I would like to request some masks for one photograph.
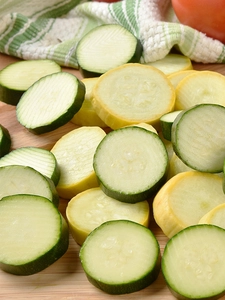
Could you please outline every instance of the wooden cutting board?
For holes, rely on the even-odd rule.
[[[172,300],[176,299],[171,294],[166,285],[161,273],[156,281],[150,286],[138,292],[126,295],[120,295],[116,296],[106,294],[91,285],[88,281],[82,269],[79,259],[79,247],[70,236],[70,244],[67,253],[60,259],[51,266],[37,274],[29,276],[16,276],[0,271],[0,299],[24,299],[37,299],[48,300],[52,299],[71,300],[95,300],[126,299],[132,300],[136,299],[141,300],[147,299],[160,300]],[[70,123],[52,132],[38,136],[30,133],[17,122],[15,111],[15,107],[5,104],[0,102],[0,123],[9,130],[12,140],[12,148],[16,148],[24,146],[33,146],[42,147],[46,149],[51,149],[55,142],[63,135],[76,127],[74,124]],[[161,254],[168,239],[165,236],[155,223],[151,216],[150,228],[156,236],[160,244]],[[193,64],[195,69],[200,70],[213,70],[225,75],[225,65],[211,64]],[[0,70],[8,64],[18,60],[8,56],[0,54]],[[64,216],[67,202],[61,198],[60,206],[60,210]],[[81,76],[77,70],[63,68],[63,70],[72,73],[81,79]],[[225,296],[221,299],[225,300]]]

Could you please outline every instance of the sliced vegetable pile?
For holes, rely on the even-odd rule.
[[[26,234],[28,244],[38,240],[45,227],[37,211],[47,205],[46,212],[55,229],[55,234],[47,233],[40,246],[40,256],[33,247],[25,258],[14,257],[13,248],[6,259],[0,244],[0,268],[11,273],[25,275],[37,272],[54,262],[51,255],[54,247],[57,259],[65,253],[68,246],[68,229],[80,247],[80,259],[88,280],[99,289],[111,294],[131,293],[147,287],[158,277],[160,266],[168,287],[174,295],[183,299],[216,299],[225,292],[224,266],[225,227],[225,182],[224,178],[225,164],[225,108],[222,89],[225,89],[225,78],[217,73],[193,70],[190,60],[180,55],[169,55],[163,60],[151,65],[138,62],[123,63],[106,70],[93,70],[100,76],[81,80],[68,73],[60,71],[40,78],[24,91],[16,107],[18,121],[28,130],[38,134],[49,132],[70,121],[80,126],[66,134],[57,141],[50,151],[33,147],[10,150],[10,136],[6,129],[2,131],[8,139],[0,138],[0,149],[4,149],[0,162],[0,180],[4,187],[1,191],[0,214],[10,215],[2,222],[0,217],[0,235],[6,245],[25,225],[25,218],[30,228]],[[149,226],[151,211],[157,224],[169,240],[161,257],[158,243]],[[69,200],[66,212],[68,227],[57,209],[59,197]],[[4,227],[15,221],[17,210],[21,210],[17,232],[11,227],[10,233],[6,236]],[[114,30],[114,26],[98,28],[103,31]],[[35,218],[27,217],[27,206]],[[32,241],[30,237],[31,230],[36,233]],[[40,264],[40,269],[35,265],[36,259]],[[84,42],[89,44],[88,34]]]

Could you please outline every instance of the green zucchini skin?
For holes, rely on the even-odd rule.
[[[0,174],[1,182],[3,186],[1,190],[0,196],[0,200],[5,197],[9,195],[9,193],[4,193],[4,185],[7,185],[9,181],[11,184],[15,184],[15,178],[18,178],[19,171],[21,175],[20,178],[28,180],[28,175],[31,179],[33,175],[35,178],[39,180],[44,180],[41,182],[44,182],[49,190],[49,197],[45,194],[43,194],[43,189],[39,188],[40,194],[40,195],[49,199],[55,206],[56,207],[58,207],[59,203],[59,196],[57,192],[56,187],[53,181],[49,178],[31,167],[27,166],[17,165],[7,165],[9,166],[0,167]],[[10,194],[20,194],[29,193],[23,188],[25,187],[21,187],[21,191],[17,186],[16,191],[12,192],[12,190],[11,189]],[[34,185],[35,187],[35,183],[33,180],[32,185],[29,183],[31,188],[29,191],[30,194],[36,194],[36,193],[33,189]]]
[[[41,257],[41,263],[39,263],[40,257],[33,261],[25,264],[23,265],[13,265],[5,264],[4,262],[0,262],[0,269],[8,273],[14,274],[15,275],[26,276],[35,274],[45,269],[51,265],[55,262],[62,256],[65,254],[68,249],[69,245],[69,230],[66,222],[64,218],[62,217],[61,216],[62,228],[60,238],[58,241],[57,245],[51,249]]]
[[[21,98],[24,93],[34,82],[42,77],[46,76],[46,75],[61,71],[61,66],[52,60],[46,59],[40,59],[38,60],[24,60],[15,62],[10,64],[4,68],[0,72],[0,101],[1,101],[10,105],[16,106],[19,102]]]
[[[166,181],[167,177],[167,171],[166,171],[159,181],[153,187],[148,190],[141,192],[137,194],[127,194],[117,191],[111,191],[111,189],[109,188],[98,178],[100,188],[101,188],[104,193],[108,196],[112,198],[114,198],[122,202],[131,203],[135,203],[150,199],[154,196]],[[167,169],[168,171],[168,166]]]
[[[75,54],[78,62],[78,66],[80,71],[84,78],[98,77],[106,72],[111,69],[127,63],[139,63],[143,52],[143,46],[140,40],[130,31],[123,26],[118,24],[104,24],[95,27],[86,34],[79,42],[77,46]]]
[[[139,63],[140,61],[141,56],[143,51],[143,47],[141,42],[138,38],[135,51],[132,57],[125,63]],[[103,72],[96,72],[88,70],[83,68],[79,65],[79,70],[83,77],[86,78],[98,77],[105,73]],[[116,65],[115,67],[117,67]]]
[[[145,200],[149,199],[154,196],[166,181],[169,167],[169,161],[167,151],[164,144],[156,133],[148,131],[148,130],[134,126],[122,128],[110,132],[100,143],[97,148],[94,156],[93,165],[100,187],[107,196],[114,198],[122,202],[132,203],[136,203]],[[155,180],[153,183],[153,181],[144,187],[132,192],[126,191],[122,188],[117,186],[112,187],[110,181],[105,179],[105,175],[102,175],[102,166],[99,166],[99,158],[102,159],[104,154],[103,153],[107,150],[105,146],[107,142],[111,138],[112,142],[109,142],[108,146],[111,150],[112,147],[116,153],[113,154],[117,155],[121,155],[121,147],[116,146],[117,149],[115,151],[115,141],[114,137],[118,132],[118,134],[127,132],[126,135],[126,139],[129,133],[130,136],[134,133],[139,131],[140,135],[145,133],[146,135],[145,143],[149,142],[147,138],[155,139],[160,146],[164,157],[165,164],[161,173]],[[105,168],[108,168],[108,173],[111,172],[110,165],[107,161],[107,166],[105,162]],[[152,165],[151,166],[147,166],[148,170],[148,175],[150,176]],[[135,143],[140,145],[140,140]],[[132,145],[128,141],[129,145],[132,149]],[[110,163],[114,164],[113,158]],[[146,157],[146,163],[149,161]],[[139,154],[140,158],[142,156]],[[111,181],[114,183],[114,180]],[[158,162],[161,163],[161,161]]]
[[[0,125],[0,131],[2,131],[2,138],[0,142],[0,158],[7,154],[8,153],[9,153],[11,146],[11,137],[9,132],[8,129],[7,129],[2,125]]]
[[[25,91],[16,90],[12,90],[12,89],[5,87],[7,86],[0,85],[0,100],[5,103],[14,106],[16,106],[21,98]]]
[[[159,244],[150,230],[142,225],[139,224],[132,221],[126,220],[110,220],[112,221],[107,221],[96,228],[91,232],[81,247],[80,251],[79,256],[87,278],[89,282],[99,289],[103,291],[108,294],[115,295],[129,294],[130,293],[136,292],[145,288],[152,284],[158,277],[161,269],[161,256]],[[100,279],[96,277],[89,273],[89,266],[86,267],[85,252],[88,246],[89,240],[94,239],[95,233],[103,228],[106,228],[114,225],[114,224],[118,225],[118,229],[126,223],[131,225],[140,227],[140,230],[143,230],[155,240],[154,244],[155,250],[154,254],[152,254],[155,259],[153,264],[151,265],[151,269],[146,272],[139,277],[139,276],[130,281],[126,280],[122,282],[122,279],[115,280],[119,282],[117,284],[114,279],[112,283],[109,282],[108,278],[104,278]],[[116,249],[118,245],[114,245]],[[136,230],[133,231],[137,234]],[[142,234],[140,231],[140,235]],[[88,254],[91,255],[91,253]]]
[[[220,128],[221,132],[225,130],[220,127],[224,126],[225,114],[225,107],[219,104],[201,103],[202,104],[197,104],[181,112],[175,119],[172,125],[171,132],[171,140],[174,152],[187,166],[198,171],[213,173],[219,173],[223,171],[224,152],[225,150],[223,137],[217,129]],[[183,125],[185,121],[189,120],[194,115],[195,119],[186,126]],[[206,141],[204,145],[199,136]],[[211,149],[213,144],[218,145]],[[193,155],[187,151],[193,151]],[[186,139],[189,134],[189,140]],[[200,123],[203,124],[202,129]],[[186,142],[185,148],[184,146],[184,142]],[[201,129],[201,135],[199,134]],[[204,157],[204,162],[202,158],[202,157]]]
[[[82,105],[84,100],[85,92],[85,85],[80,81],[78,81],[78,92],[74,100],[74,105],[72,106],[63,114],[57,119],[49,124],[46,124],[46,125],[34,128],[28,128],[28,130],[34,134],[39,135],[48,132],[50,132],[64,125],[70,121],[77,112],[78,112]]]
[[[182,293],[182,286],[179,290],[179,287],[170,282],[170,274],[167,278],[167,273],[170,273],[167,264],[167,258],[172,261],[174,252],[173,250],[172,253],[168,254],[170,246],[175,249],[178,260],[183,254],[179,255],[179,251],[181,247],[178,245],[183,245],[183,249],[190,251],[190,248],[186,249],[187,246],[185,242],[183,243],[179,239],[182,237],[189,241],[191,231],[194,233],[199,231],[202,235],[202,242],[204,246],[205,244],[204,237],[207,237],[203,230],[208,230],[208,234],[216,235],[216,231],[220,232],[221,234],[225,236],[225,229],[216,225],[208,224],[198,224],[196,225],[192,225],[182,230],[173,236],[167,243],[165,247],[161,262],[162,275],[166,283],[168,288],[173,296],[177,299],[184,300],[216,300],[225,295],[225,285],[218,290],[217,290],[213,286],[211,294],[209,293],[202,296],[199,295],[197,296],[187,292]],[[176,273],[176,268],[174,274],[182,279],[182,272],[184,272],[184,279],[183,283],[183,287],[187,276],[185,268],[178,270],[181,273],[179,274]],[[200,271],[201,269],[201,257],[197,257],[199,258],[193,263],[196,268],[196,261],[198,261],[200,265]],[[187,286],[189,286],[191,282],[186,282]],[[220,240],[224,240],[224,236],[222,239],[220,235]],[[204,252],[202,248],[202,254],[204,257]],[[218,255],[215,250],[215,257]],[[209,256],[207,262],[211,260]],[[177,239],[180,241],[176,244]],[[218,260],[214,263],[218,264]],[[206,242],[210,245],[209,241]],[[222,243],[219,245],[222,247]],[[190,268],[194,268],[191,265]],[[174,247],[177,245],[179,247]],[[203,286],[203,283],[200,284]],[[205,251],[207,252],[207,248]],[[205,283],[206,285],[207,279]]]
[[[41,173],[51,179],[56,186],[58,183],[60,176],[60,169],[57,161],[54,155],[48,150],[42,148],[36,147],[28,146],[26,147],[22,147],[11,150],[9,153],[0,159],[0,167],[11,165],[18,165],[29,166],[33,168]]]
[[[86,91],[85,84],[75,76],[71,74],[64,72],[57,72],[59,73],[52,74],[39,79],[44,81],[46,78],[51,79],[51,77],[56,76],[67,76],[72,78],[72,76],[75,83],[76,81],[77,86],[77,90],[76,95],[74,95],[73,103],[64,111],[56,118],[48,122],[43,123],[38,126],[31,126],[24,124],[25,121],[21,115],[21,108],[24,104],[23,102],[24,98],[26,99],[28,92],[28,97],[30,97],[29,93],[32,92],[32,88],[34,87],[36,83],[38,84],[40,82],[37,82],[32,86],[24,93],[19,102],[16,109],[18,121],[32,133],[38,135],[45,133],[50,132],[64,125],[70,121],[77,112],[78,112],[82,105],[84,100]],[[34,105],[34,110],[35,108],[35,103]],[[41,114],[40,117],[41,119]]]
[[[119,295],[132,293],[137,292],[137,290],[132,284],[132,282],[118,285],[112,285],[106,284],[103,282],[97,281],[93,279],[93,278],[86,274],[88,281],[96,287],[101,290],[102,290],[108,294],[113,295]],[[156,265],[155,263],[154,271],[147,274],[143,277],[136,281],[136,285],[140,286],[138,290],[141,290],[145,288],[151,284],[158,278],[160,270],[160,265],[161,259],[159,256]]]

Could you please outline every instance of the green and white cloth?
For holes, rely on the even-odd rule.
[[[41,59],[46,58],[54,60],[62,66],[77,68],[77,62],[75,54],[76,46],[79,41],[88,31],[97,26],[103,24],[120,24],[132,32],[135,36],[139,38],[143,46],[142,62],[153,62],[166,56],[174,47],[180,50],[181,53],[191,58],[193,61],[205,63],[225,63],[225,46],[218,41],[207,37],[203,34],[189,27],[180,24],[176,18],[172,8],[170,0],[124,0],[111,4],[100,2],[77,0],[0,0],[0,52],[24,59]]]

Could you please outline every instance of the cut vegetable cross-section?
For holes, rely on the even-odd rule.
[[[111,69],[126,63],[135,62],[139,62],[142,52],[142,46],[139,40],[129,31],[124,27],[118,24],[104,24],[96,27],[88,32],[79,42],[76,49],[76,57],[81,71],[84,77],[94,77],[99,76],[104,73]]]
[[[0,201],[4,197],[9,195],[20,194],[29,194],[38,195],[46,198],[53,202],[57,207],[59,203],[59,197],[54,184],[52,180],[43,175],[36,170],[28,166],[16,165],[10,165],[8,166],[4,166],[0,167],[0,180],[1,184],[0,195]]]
[[[37,60],[25,60],[16,62],[9,65],[2,69],[0,73],[0,79],[1,101],[13,105],[17,105],[21,97],[26,90],[37,81],[41,78],[50,74],[56,73],[57,72],[61,72],[61,67],[57,63],[52,60],[44,59]]]
[[[0,202],[0,268],[5,271],[17,275],[30,275],[38,272],[46,268],[60,258],[68,249],[69,237],[69,233],[67,223],[52,202],[43,197],[34,195],[25,195],[21,194],[4,197]]]
[[[22,96],[17,106],[16,113],[18,121],[29,130],[37,134],[39,134],[51,131],[65,124],[72,119],[75,113],[78,112],[83,102],[85,94],[85,85],[76,77],[69,73],[63,72],[59,72],[44,77],[34,83]]]
[[[6,155],[0,159],[0,167],[12,165],[17,165],[28,166],[36,170],[49,178],[53,181],[55,185],[57,185],[59,178],[60,174],[60,170],[59,169],[58,164],[53,154],[53,153],[48,150],[36,147],[20,147],[22,148],[18,148],[11,151]]]
[[[92,231],[83,244],[80,251],[80,257],[82,265],[89,281],[98,288],[110,294],[122,294],[134,292],[142,289],[150,285],[157,277],[159,273],[161,256],[160,255],[159,245],[154,235],[147,227],[131,221],[123,220],[109,221],[104,223]]]
[[[191,70],[193,69],[192,63],[190,59],[190,58],[180,54],[174,54],[170,53],[163,58],[146,64],[156,67],[168,76],[175,73],[180,71]]]
[[[182,172],[174,176],[169,180],[167,181],[156,195],[153,201],[153,213],[155,221],[162,230],[166,236],[170,238],[181,230],[189,226],[197,224],[202,217],[216,206],[225,202],[225,197],[222,188],[223,179],[219,176],[215,174],[192,171],[185,171],[187,172]]]
[[[60,178],[57,186],[56,187],[59,194],[62,198],[70,199],[79,193],[89,188],[96,187],[98,186],[98,182],[93,168],[93,159],[95,151],[100,141],[104,138],[106,134],[104,130],[99,127],[93,126],[88,127],[83,126],[83,127],[78,128],[71,131],[58,140],[53,147],[51,151],[55,156],[59,165],[60,171]]]
[[[165,247],[162,259],[162,272],[169,288],[177,299],[192,300],[196,299],[201,300],[214,300],[218,299],[224,295],[225,289],[225,230],[217,226],[203,224],[205,225],[199,225],[191,226],[183,230],[169,240]]]
[[[223,167],[225,155],[225,106],[214,104],[205,104],[207,103],[194,106],[180,113],[175,119],[172,125],[171,136],[171,142],[172,142],[174,151],[183,162],[191,168],[198,171],[207,172],[218,173],[223,171]]]
[[[99,187],[89,189],[77,195],[70,200],[66,209],[66,214],[69,224],[72,235],[76,242],[81,245],[84,241],[90,232],[103,223],[107,221],[114,220],[124,219],[133,221],[141,224],[145,226],[149,226],[149,220],[150,210],[149,206],[148,201],[144,201],[133,204],[127,203],[122,202],[107,196]]]
[[[107,195],[118,200],[125,202],[133,203],[149,199],[161,186],[164,182],[167,171],[168,163],[168,155],[165,147],[158,135],[153,132],[137,126],[131,126],[118,129],[107,134],[97,148],[94,156],[94,160],[93,164],[96,175],[100,183],[100,186]]]
[[[176,88],[176,97],[175,110],[181,110],[188,109],[195,105],[205,103],[217,104],[225,106],[225,98],[224,94],[225,84],[225,76],[217,72],[211,71],[202,71],[200,72],[194,72],[183,79],[179,83]]]
[[[162,115],[173,110],[175,102],[175,91],[173,86],[164,73],[153,67],[142,64],[129,63],[116,68],[112,69],[101,76],[93,89],[93,99],[92,103],[96,112],[100,117],[110,128],[115,129],[129,125],[137,124],[143,122],[148,123],[154,126],[158,129],[159,125],[159,120]]]

